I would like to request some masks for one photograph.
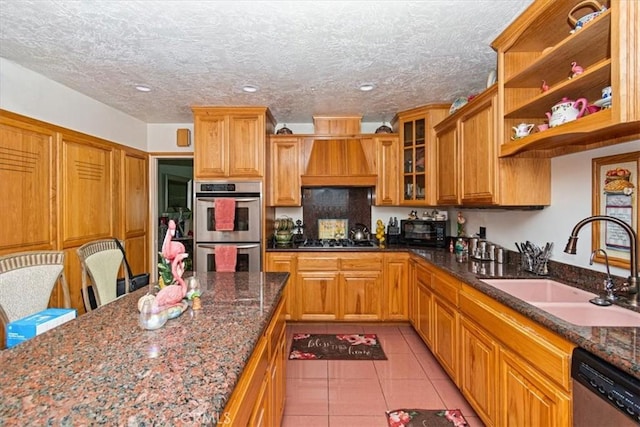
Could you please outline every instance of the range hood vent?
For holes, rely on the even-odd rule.
[[[305,173],[301,177],[301,184],[306,187],[315,186],[375,186],[377,179],[374,166],[374,148],[372,140],[354,139],[316,139],[313,143],[306,167]]]

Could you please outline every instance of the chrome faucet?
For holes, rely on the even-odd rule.
[[[629,237],[630,243],[630,275],[627,282],[617,291],[626,294],[629,304],[637,306],[638,284],[638,268],[637,235],[631,226],[618,218],[604,215],[596,215],[584,219],[580,221],[574,226],[566,246],[564,252],[571,254],[576,254],[576,250],[578,233],[583,226],[591,222],[600,221],[612,222],[620,226],[626,232]]]
[[[613,281],[611,277],[608,256],[607,252],[600,248],[593,251],[591,254],[589,265],[593,265],[594,259],[596,255],[600,252],[604,255],[607,274],[607,277],[604,281],[604,289],[606,294],[604,297],[600,296],[594,298],[590,300],[591,303],[602,306],[607,306],[612,304],[611,301],[615,301],[618,297],[614,293],[614,285]]]

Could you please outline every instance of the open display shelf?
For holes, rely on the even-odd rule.
[[[499,71],[499,94],[502,101],[499,110],[502,121],[499,132],[503,142],[500,148],[500,156],[553,156],[622,142],[637,137],[640,131],[637,79],[639,62],[633,60],[640,50],[638,32],[640,9],[638,2],[615,0],[600,2],[608,8],[575,32],[567,16],[573,10],[572,16],[580,18],[595,10],[588,5],[579,6],[580,0],[537,0],[493,42],[493,47],[498,51]],[[612,102],[610,107],[590,114],[586,111],[579,119],[540,132],[536,130],[528,136],[513,141],[513,127],[521,123],[541,124],[547,122],[553,106],[565,99],[575,101],[584,97],[590,106],[602,98],[602,88],[612,86]],[[582,74],[572,76],[571,70],[573,61],[585,70]],[[543,92],[541,87],[544,80],[550,89]]]

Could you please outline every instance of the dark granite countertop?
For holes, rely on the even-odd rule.
[[[501,264],[481,262],[470,260],[460,262],[456,261],[455,255],[443,250],[420,250],[412,249],[413,253],[432,263],[467,284],[553,331],[573,343],[600,357],[629,374],[640,379],[640,334],[640,328],[626,327],[594,327],[580,326],[567,322],[523,301],[482,282],[482,279],[509,278],[542,278],[524,270],[517,264]],[[574,278],[568,270],[566,273],[559,268],[550,268],[551,279],[594,292],[573,282]],[[637,308],[625,307],[637,311]],[[483,267],[486,272],[479,272]],[[592,283],[601,283],[601,281],[595,282],[587,280]],[[552,274],[555,269],[557,274]]]
[[[137,300],[147,292],[141,289],[10,349],[0,351],[0,425],[9,426],[44,425],[67,426],[103,424],[108,425],[215,425],[216,417],[222,417],[222,412],[259,338],[268,324],[288,278],[288,273],[199,273],[202,288],[202,310],[193,311],[189,308],[178,318],[169,320],[163,328],[153,331],[142,330],[138,325]]]
[[[409,251],[440,268],[467,284],[553,331],[567,340],[601,358],[640,380],[640,327],[592,327],[573,325],[538,308],[482,282],[482,279],[511,278],[542,278],[522,269],[519,264],[519,254],[509,251],[508,257],[512,261],[501,264],[490,262],[483,262],[466,259],[462,262],[458,262],[455,255],[444,249],[405,247],[396,245],[383,248],[373,248],[368,250],[382,252]],[[550,279],[592,292],[598,293],[591,287],[595,284],[601,284],[604,277],[602,273],[558,263],[550,262]],[[627,306],[621,303],[625,308],[640,312],[640,308]],[[296,251],[293,247],[287,251]],[[618,278],[617,284],[623,279]],[[308,252],[302,249],[301,253]],[[272,251],[278,251],[275,247]]]

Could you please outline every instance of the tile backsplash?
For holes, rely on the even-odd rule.
[[[304,232],[305,238],[318,238],[318,219],[348,219],[348,229],[353,228],[356,223],[362,223],[371,231],[371,211],[373,188],[369,187],[315,187],[302,189],[303,221],[305,227]]]

